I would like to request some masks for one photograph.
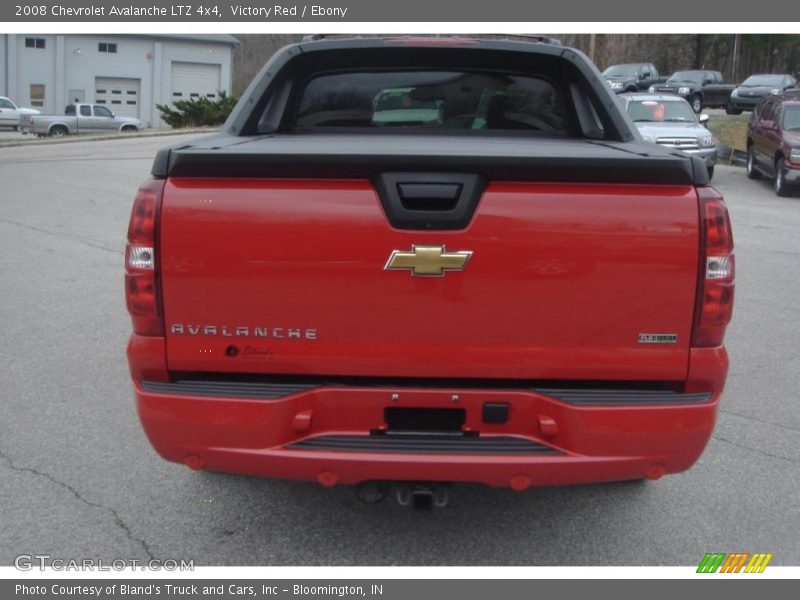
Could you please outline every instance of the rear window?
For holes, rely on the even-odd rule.
[[[417,130],[510,131],[540,132],[550,135],[566,135],[568,131],[565,106],[558,89],[546,78],[516,74],[440,70],[434,71],[351,72],[320,75],[308,81],[301,94],[294,124],[296,130],[318,130],[330,128],[364,128],[370,130],[404,129]]]

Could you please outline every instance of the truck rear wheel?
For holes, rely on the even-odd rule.
[[[68,135],[68,130],[65,126],[59,125],[54,125],[49,131],[49,135],[53,137],[62,137]]]

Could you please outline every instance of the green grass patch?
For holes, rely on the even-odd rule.
[[[747,123],[749,119],[749,113],[740,115],[716,115],[711,117],[708,124],[708,128],[721,143],[733,149],[746,150]]]

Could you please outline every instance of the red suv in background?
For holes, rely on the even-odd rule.
[[[747,174],[750,179],[759,179],[762,175],[774,178],[775,193],[780,196],[787,196],[792,192],[792,188],[800,184],[800,90],[793,90],[781,95],[767,96],[754,110],[748,123],[747,146],[748,155]]]

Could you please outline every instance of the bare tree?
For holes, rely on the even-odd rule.
[[[771,35],[749,34],[737,35],[739,46],[739,65],[734,64],[734,36],[723,34],[552,34],[565,45],[582,50],[602,69],[610,65],[627,62],[652,62],[665,76],[682,69],[701,68],[721,71],[732,81],[756,72],[790,73],[797,75],[800,68],[800,35]],[[234,52],[234,94],[240,94],[262,66],[276,50],[284,45],[300,41],[302,36],[290,34],[245,34],[237,36],[242,44]],[[479,35],[471,37],[499,38],[503,35]]]

